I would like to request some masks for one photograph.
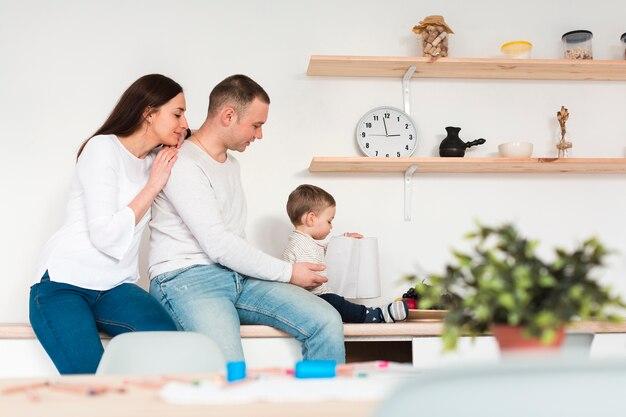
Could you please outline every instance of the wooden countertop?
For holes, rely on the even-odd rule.
[[[344,333],[347,340],[354,338],[417,337],[440,336],[443,326],[442,320],[416,320],[399,323],[385,324],[344,324]],[[573,332],[604,333],[626,333],[626,323],[586,322],[579,322],[568,327],[568,331]],[[242,325],[240,335],[244,338],[285,338],[290,336],[272,327],[260,325]],[[33,339],[35,336],[29,324],[19,323],[13,324],[0,324],[0,339]]]

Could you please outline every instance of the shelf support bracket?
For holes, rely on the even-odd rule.
[[[412,177],[417,169],[417,165],[413,164],[407,168],[404,174],[404,215],[405,221],[411,221],[412,189]]]
[[[416,70],[416,66],[414,65],[409,67],[404,75],[402,80],[403,94],[404,112],[411,116],[410,107],[410,81],[413,75]]]

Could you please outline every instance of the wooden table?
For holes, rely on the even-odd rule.
[[[377,404],[376,402],[264,403],[233,405],[175,405],[166,402],[159,397],[159,391],[163,384],[172,380],[182,380],[187,381],[210,377],[206,374],[195,376],[149,377],[87,376],[72,376],[42,379],[0,380],[0,417],[20,417],[24,416],[43,417],[113,417],[117,416],[130,417],[136,416],[147,417],[179,417],[196,416],[209,417],[213,416],[226,417],[280,417],[285,416],[310,417],[339,416],[344,417],[371,416]],[[46,382],[52,385],[25,390],[18,389],[24,386],[41,384]],[[88,389],[101,392],[95,395],[88,395]]]

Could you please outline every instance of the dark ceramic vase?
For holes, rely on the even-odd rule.
[[[459,134],[461,128],[449,126],[445,128],[447,132],[447,136],[441,143],[439,149],[439,155],[442,157],[464,157],[466,149],[472,146],[484,144],[486,140],[481,138],[470,142],[464,142],[460,139]]]

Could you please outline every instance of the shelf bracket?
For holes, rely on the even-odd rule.
[[[413,164],[407,168],[404,174],[404,215],[405,221],[411,221],[411,214],[412,192],[412,177],[417,169],[417,165]]]
[[[416,66],[412,64],[412,66],[408,68],[402,79],[403,95],[404,110],[406,114],[411,115],[410,108],[410,81],[413,75],[416,70]]]

